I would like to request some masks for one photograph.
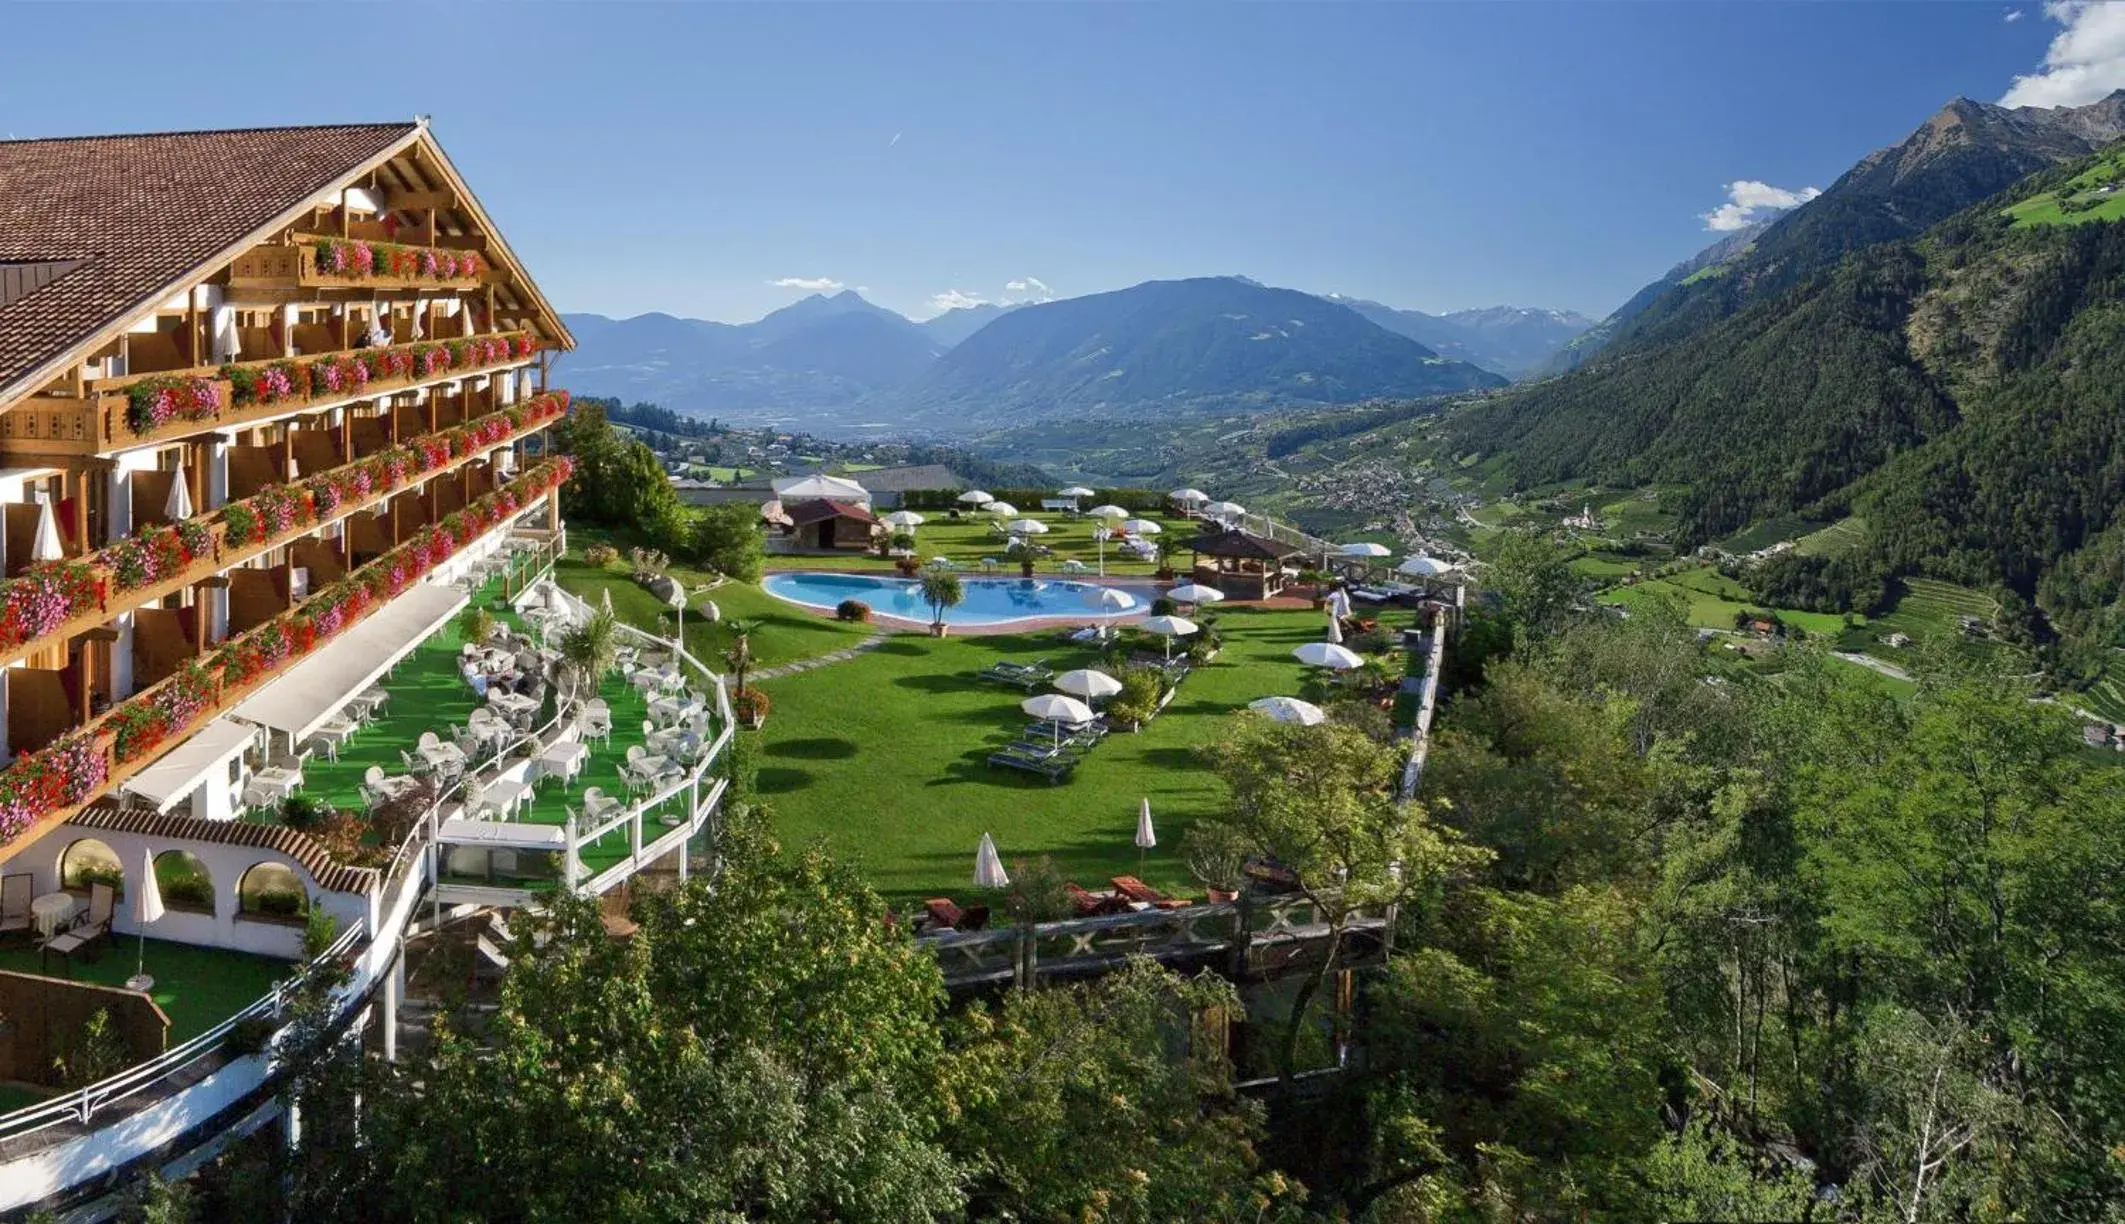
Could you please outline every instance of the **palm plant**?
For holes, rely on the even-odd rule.
[[[490,640],[497,623],[492,613],[485,606],[475,605],[465,610],[457,623],[464,641],[484,645]]]
[[[577,677],[580,686],[592,690],[616,664],[618,645],[618,620],[611,611],[599,610],[594,612],[581,624],[565,631],[559,640],[559,649],[564,666]]]
[[[756,618],[740,618],[723,622],[731,636],[731,644],[725,654],[725,660],[733,670],[735,681],[735,690],[742,691],[746,688],[746,680],[751,661],[750,646],[750,635],[760,627],[760,621]]]
[[[946,609],[957,605],[964,600],[964,587],[958,575],[948,570],[930,570],[920,579],[920,589],[923,600],[933,608],[932,635],[941,637],[944,633],[944,613]]]

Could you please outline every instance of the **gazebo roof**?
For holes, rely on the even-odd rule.
[[[1203,533],[1180,546],[1199,555],[1250,560],[1279,561],[1302,554],[1303,550],[1275,540],[1255,535],[1239,529]]]
[[[815,499],[786,504],[784,508],[791,525],[801,526],[834,518],[845,518],[867,524],[874,524],[878,521],[870,511],[862,506],[834,499]]]

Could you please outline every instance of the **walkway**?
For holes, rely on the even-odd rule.
[[[833,663],[846,661],[883,644],[891,635],[881,629],[856,644],[824,655],[798,661],[763,670],[750,673],[747,678],[750,682],[760,682],[809,671]]]

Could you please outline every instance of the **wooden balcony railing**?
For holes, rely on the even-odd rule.
[[[287,543],[323,525],[378,505],[414,483],[453,471],[481,452],[542,430],[567,410],[569,394],[556,390],[453,429],[417,439],[301,481],[274,486],[208,515],[176,525],[151,525],[81,561],[36,564],[19,577],[0,584],[0,669],[47,646],[64,642],[132,608],[160,600],[192,584]]]
[[[319,408],[415,389],[441,381],[520,366],[537,355],[536,342],[525,332],[510,332],[386,346],[296,358],[263,360],[91,380],[85,397],[42,397],[0,415],[0,449],[26,454],[94,454],[248,424],[308,408]]]
[[[301,233],[290,235],[288,242],[261,246],[237,258],[230,267],[230,286],[241,289],[306,288],[479,289],[489,265],[483,256],[471,251]]]
[[[309,597],[294,609],[226,643],[206,660],[191,664],[35,752],[24,754],[0,775],[0,862],[151,762],[160,746],[189,734],[384,605],[465,546],[494,530],[505,529],[521,508],[558,489],[573,469],[570,458],[556,455],[437,525]]]

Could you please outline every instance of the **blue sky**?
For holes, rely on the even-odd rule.
[[[1435,311],[1504,303],[1604,312],[1713,237],[1704,218],[1743,180],[1790,192],[1826,185],[1868,150],[1896,141],[1957,93],[1993,101],[2051,57],[2029,100],[2080,100],[2125,64],[2125,41],[2104,14],[1975,1],[1951,4],[1580,3],[803,5],[649,4],[145,6],[27,5],[8,9],[10,42],[56,52],[15,61],[0,84],[0,131],[23,136],[433,116],[439,138],[562,309],[748,319],[803,295],[790,281],[834,282],[919,317],[947,300],[1083,294],[1156,278],[1227,273]]]

